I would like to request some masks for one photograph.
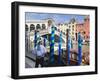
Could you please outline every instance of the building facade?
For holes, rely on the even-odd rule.
[[[60,24],[58,24],[58,26],[59,30],[63,32],[65,34],[66,34],[66,30],[69,29],[69,32],[71,40],[76,40],[76,22],[75,18],[72,18],[68,23]]]
[[[68,25],[69,29],[70,37],[71,35],[71,40],[76,40],[76,23],[77,25],[75,18],[72,18],[69,23]]]
[[[69,29],[68,24],[67,23],[61,24],[63,23],[59,23],[57,26],[59,31],[63,31],[61,32],[65,35],[66,34],[66,30]]]
[[[87,16],[84,18],[84,22],[82,23],[77,23],[76,26],[76,32],[78,35],[79,31],[83,37],[83,38],[85,41],[89,41],[90,37],[90,21],[89,16]]]

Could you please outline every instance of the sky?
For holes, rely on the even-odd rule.
[[[84,18],[86,15],[70,14],[65,14],[51,13],[43,13],[29,12],[25,12],[26,21],[27,20],[41,20],[51,18],[55,21],[56,24],[61,23],[67,23],[71,20],[69,19],[75,18],[77,22],[82,23],[84,19]]]

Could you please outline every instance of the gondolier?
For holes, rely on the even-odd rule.
[[[44,59],[45,55],[47,52],[46,48],[42,45],[42,41],[39,41],[37,45],[34,49],[33,54],[36,54],[36,60],[35,67],[37,68],[39,65],[40,64],[42,68],[44,64]]]

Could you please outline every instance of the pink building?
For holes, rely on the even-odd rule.
[[[76,38],[79,31],[83,37],[85,41],[89,41],[90,35],[90,21],[89,16],[86,16],[83,23],[80,23],[76,24]]]

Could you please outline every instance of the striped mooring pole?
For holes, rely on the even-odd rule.
[[[36,47],[40,40],[40,38],[39,31],[35,30],[34,41],[34,49]]]
[[[39,43],[41,38],[40,37],[39,31],[37,31],[37,45]]]
[[[59,43],[57,44],[59,44],[58,51],[58,64],[61,64],[61,60],[62,48],[61,49],[62,45],[62,30],[60,33]]]
[[[80,33],[78,33],[78,65],[81,65],[82,61],[82,43],[83,41]]]
[[[52,27],[51,30],[50,43],[50,64],[54,64],[54,45],[55,37],[54,39],[55,35],[55,29],[56,28]]]

